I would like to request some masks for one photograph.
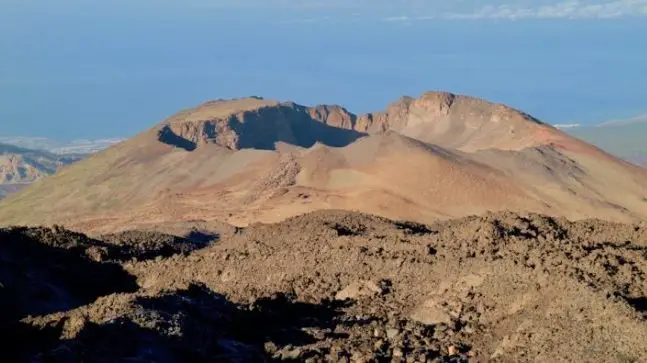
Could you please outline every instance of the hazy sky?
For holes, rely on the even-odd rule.
[[[401,95],[416,95],[424,91],[442,89],[508,103],[551,123],[594,122],[647,113],[647,0],[591,1],[491,1],[353,0],[183,0],[114,0],[109,2],[86,0],[0,0],[0,136],[33,135],[65,139],[128,136],[151,126],[176,111],[210,99],[256,95],[306,103],[339,103],[356,112],[379,110]]]

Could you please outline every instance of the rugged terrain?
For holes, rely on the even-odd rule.
[[[327,209],[351,210],[426,223],[494,211],[536,212],[576,219],[597,218],[628,222],[647,218],[647,170],[619,159],[513,108],[470,97],[441,92],[428,92],[418,98],[404,97],[389,105],[385,111],[358,116],[339,106],[304,106],[254,97],[241,99],[212,101],[181,112],[133,138],[92,156],[21,192],[0,203],[0,225],[50,225],[54,223],[85,232],[104,233],[124,229],[149,229],[154,225],[201,223],[206,226],[225,222],[241,227],[258,221],[274,222],[312,211]]]
[[[430,91],[417,99],[404,97],[377,114],[356,115],[339,106],[306,106],[257,98],[212,101],[177,114],[137,136],[65,168],[0,203],[0,225],[31,225],[0,229],[0,331],[4,360],[20,362],[255,362],[284,361],[325,362],[647,362],[647,223],[647,170],[617,158],[517,110],[470,97]]]
[[[43,151],[27,149],[5,144],[0,144],[0,199],[11,193],[13,193],[23,189],[32,183],[45,177],[53,174],[61,167],[72,163],[78,161],[81,157],[73,155],[61,156]]]
[[[424,225],[341,211],[320,211],[271,225],[256,224],[234,229],[222,225],[219,231],[192,229],[182,236],[132,231],[92,238],[60,228],[16,228],[0,230],[0,333],[5,361],[56,362],[242,362],[285,361],[326,362],[604,362],[639,362],[647,360],[646,293],[647,223],[622,225],[594,220],[574,221],[531,214],[500,213]]]

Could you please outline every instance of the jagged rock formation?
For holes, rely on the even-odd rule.
[[[278,142],[287,143],[308,148],[319,142],[332,146],[345,146],[363,135],[356,132],[348,132],[341,128],[345,126],[352,130],[354,116],[339,107],[329,106],[321,106],[310,108],[290,103],[279,103],[256,98],[249,98],[227,102],[221,101],[204,103],[194,111],[183,113],[164,122],[158,132],[160,141],[191,151],[203,144],[215,144],[231,150],[238,150],[247,148],[273,150]]]
[[[404,97],[389,106],[385,111],[358,116],[337,105],[323,105],[307,107],[288,102],[283,103],[256,98],[208,102],[193,110],[180,113],[166,121],[159,132],[161,139],[172,139],[171,134],[195,145],[214,143],[233,150],[245,148],[272,149],[274,144],[280,141],[305,147],[309,147],[318,141],[329,146],[342,146],[354,140],[342,137],[338,129],[351,130],[366,134],[394,131],[421,141],[448,148],[470,151],[492,148],[519,149],[548,143],[551,137],[558,139],[562,134],[528,115],[504,105],[497,105],[479,99],[442,92],[424,93],[419,99]],[[336,140],[334,136],[326,134],[335,132],[342,140]],[[336,129],[324,128],[320,124],[332,126]],[[354,134],[357,138],[363,134]]]

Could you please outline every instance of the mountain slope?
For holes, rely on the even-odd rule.
[[[259,221],[271,222],[318,209],[346,209],[423,222],[500,210],[532,211],[578,219],[594,217],[625,221],[647,217],[647,171],[623,161],[512,108],[465,96],[430,92],[417,99],[403,98],[383,112],[356,116],[340,106],[305,106],[256,98],[209,102],[177,114],[133,138],[86,159],[0,203],[0,224],[29,224],[56,223],[87,231],[108,232],[118,229],[198,221],[224,221],[239,226]]]
[[[464,151],[475,151],[489,148],[518,149],[535,145],[553,131],[532,117],[504,105],[499,105],[475,98],[443,92],[427,92],[418,99],[406,97],[389,106],[386,111],[361,117],[358,124],[367,131],[392,130],[421,141]]]

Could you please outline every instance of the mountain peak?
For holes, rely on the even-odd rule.
[[[226,118],[230,116],[245,112],[255,111],[262,108],[276,106],[280,102],[273,100],[268,100],[255,96],[250,97],[226,100],[222,99],[207,101],[196,107],[179,113],[164,121],[164,124],[170,124],[210,120]]]
[[[385,111],[357,116],[340,105],[319,105],[312,107],[303,106],[290,101],[281,102],[256,96],[229,100],[217,100],[206,102],[192,109],[183,111],[164,121],[159,131],[158,140],[190,151],[204,144],[216,144],[231,150],[237,150],[241,148],[274,149],[274,144],[279,141],[307,148],[318,142],[331,146],[342,146],[363,134],[373,134],[391,130],[423,142],[470,152],[486,149],[520,150],[524,148],[547,144],[554,140],[565,141],[558,130],[523,112],[503,104],[490,102],[479,98],[442,91],[427,91],[416,98],[404,96],[389,105]]]
[[[478,98],[441,91],[427,91],[417,98],[403,97],[389,105],[385,111],[363,115],[358,119],[356,129],[363,132],[374,133],[392,130],[421,141],[464,151],[473,151],[491,148],[510,149],[520,149],[545,143],[544,134],[556,132],[555,130],[529,115],[506,105],[491,102]]]

